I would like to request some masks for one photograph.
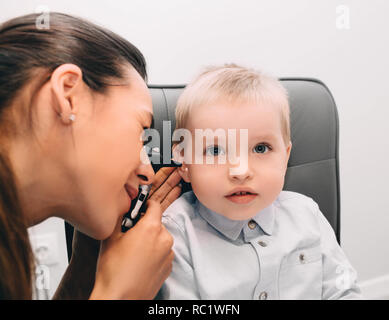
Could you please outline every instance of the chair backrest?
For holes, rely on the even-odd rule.
[[[280,79],[288,92],[291,111],[291,137],[293,145],[286,175],[284,189],[301,193],[313,198],[319,205],[321,210],[330,223],[336,233],[338,242],[340,242],[340,203],[338,157],[338,118],[337,109],[333,98],[327,87],[320,81],[315,79],[295,78]],[[154,128],[158,130],[161,137],[167,133],[163,131],[163,121],[171,121],[171,134],[175,127],[175,109],[177,100],[185,86],[181,85],[176,86],[168,85],[150,85],[149,88],[152,96],[154,117]],[[185,184],[183,192],[191,190],[191,186]],[[165,152],[161,143],[161,153]]]
[[[288,91],[291,111],[291,136],[293,145],[286,175],[284,189],[301,193],[313,198],[318,204],[321,210],[333,228],[340,244],[340,202],[338,156],[338,118],[337,109],[333,98],[327,87],[320,80],[301,78],[285,78],[280,80]],[[158,130],[161,138],[163,135],[163,121],[171,121],[171,134],[175,127],[175,109],[177,100],[185,86],[181,85],[176,86],[168,85],[150,85],[149,87],[153,102],[154,122],[154,128]],[[65,225],[69,260],[71,256],[73,227],[67,223]],[[190,184],[184,184],[183,193],[191,189]],[[152,165],[155,170],[161,166]],[[163,154],[163,146],[161,142],[161,154]]]

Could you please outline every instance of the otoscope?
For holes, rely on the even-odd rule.
[[[146,209],[146,201],[152,186],[151,184],[147,185],[140,185],[139,193],[135,204],[134,208],[125,214],[122,221],[121,227],[121,231],[125,232],[134,226],[138,222],[142,215],[141,213],[145,213]],[[155,172],[164,166],[169,166],[178,167],[182,164],[173,160],[170,164],[160,164],[160,161],[162,158],[159,148],[152,148],[150,153],[148,153],[150,160],[152,160],[156,158],[160,160],[156,163],[152,161],[153,168]]]
[[[151,189],[151,184],[149,185],[141,185],[140,188],[140,192],[139,192],[135,206],[133,210],[128,212],[124,217],[122,223],[122,232],[125,232],[134,226],[139,220],[142,212],[145,212],[143,204],[145,204],[146,201],[148,196]]]

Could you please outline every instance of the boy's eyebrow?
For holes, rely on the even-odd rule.
[[[273,134],[265,134],[261,135],[257,135],[252,138],[255,139],[263,139],[265,140],[270,139],[274,139],[277,137]]]

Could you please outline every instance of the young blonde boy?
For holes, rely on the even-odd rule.
[[[163,216],[163,224],[173,236],[175,257],[172,272],[160,291],[161,299],[361,299],[361,293],[356,281],[356,273],[338,244],[333,230],[314,200],[296,192],[282,191],[288,161],[292,145],[290,137],[289,108],[287,93],[278,80],[254,70],[234,65],[227,65],[219,67],[211,67],[199,75],[184,91],[178,101],[176,111],[176,129],[187,129],[193,138],[189,154],[184,156],[183,164],[179,171],[183,179],[191,184],[193,191],[186,192],[167,209]],[[210,132],[225,132],[216,139],[195,136],[200,129]],[[236,130],[235,141],[227,134],[230,129]],[[173,153],[180,156],[185,150],[174,149]],[[235,156],[229,157],[235,146]],[[200,141],[204,148],[196,148]]]

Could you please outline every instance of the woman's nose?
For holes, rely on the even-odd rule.
[[[152,181],[155,175],[155,173],[151,164],[150,159],[147,152],[145,148],[141,148],[140,159],[140,163],[136,171],[136,174],[140,180],[139,184],[148,184],[152,183]]]
[[[155,175],[155,173],[151,164],[144,164],[142,163],[139,167],[136,173],[137,175],[140,179],[140,184],[150,184],[152,181]]]

